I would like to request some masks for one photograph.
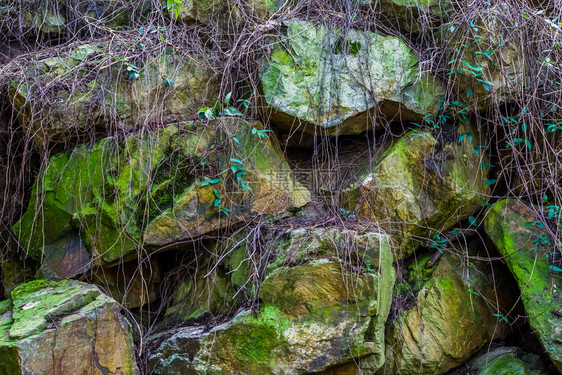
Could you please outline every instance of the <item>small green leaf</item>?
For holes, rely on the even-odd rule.
[[[469,223],[474,226],[477,226],[477,222],[474,216],[470,216],[468,219]]]
[[[220,202],[221,196],[216,189],[213,189],[214,194],[218,201],[219,200]]]
[[[548,268],[554,271],[558,272],[562,272],[562,268],[552,265],[549,265]]]
[[[488,185],[492,185],[496,183],[497,183],[498,180],[496,179],[490,179],[483,182]]]
[[[469,88],[467,91],[467,98],[469,98],[472,92],[471,88],[470,90]]]
[[[229,106],[229,103],[231,98],[232,92],[228,92],[230,93],[227,93],[224,100],[224,104],[225,106]]]
[[[489,168],[494,168],[495,166],[495,165],[487,163],[484,163],[484,162],[480,164],[480,169],[482,169],[486,167]]]
[[[244,164],[241,160],[233,158],[231,158],[230,161],[234,163],[241,164],[239,165],[244,165]]]

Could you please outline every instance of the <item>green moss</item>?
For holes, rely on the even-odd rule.
[[[224,349],[231,351],[235,358],[239,363],[239,371],[266,371],[268,374],[275,366],[275,360],[274,351],[280,351],[287,343],[280,333],[289,327],[290,323],[287,317],[278,309],[270,305],[263,306],[257,318],[251,315],[245,315],[239,318],[240,320],[227,330],[225,335],[220,337]]]
[[[12,300],[19,300],[23,298],[27,295],[49,287],[55,288],[63,285],[67,283],[67,279],[60,282],[41,280],[34,280],[27,283],[21,285],[15,288],[12,292]]]
[[[14,322],[10,329],[10,338],[16,340],[24,338],[37,333],[47,328],[47,319],[51,321],[72,311],[88,304],[101,294],[96,287],[76,281],[66,280],[59,282],[54,282],[42,280],[36,280],[19,286],[12,293],[12,298],[14,307],[13,312],[13,318]]]
[[[483,368],[478,371],[478,375],[525,375],[529,373],[526,367],[524,362],[519,359],[515,358],[513,354],[508,354],[497,357],[492,360]]]

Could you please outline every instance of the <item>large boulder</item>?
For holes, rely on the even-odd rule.
[[[47,2],[40,0],[23,0],[19,1],[5,0],[0,0],[0,16],[3,21],[0,27],[5,36],[11,39],[21,39],[22,35],[31,43],[38,41],[46,42],[50,39],[56,41],[64,40],[75,35],[78,30],[82,32],[89,31],[93,34],[103,31],[113,31],[131,24],[131,20],[139,20],[155,10],[152,6],[151,1],[143,0],[89,0],[77,2],[57,0]]]
[[[494,243],[507,264],[519,286],[521,297],[530,326],[543,346],[546,352],[558,370],[562,372],[562,299],[560,294],[559,287],[562,283],[562,266],[559,261],[555,264],[551,263],[551,259],[556,259],[556,250],[551,242],[545,227],[549,223],[544,223],[527,207],[521,202],[513,200],[503,200],[494,204],[484,222],[485,231]]]
[[[381,125],[380,120],[373,125],[372,116],[386,119],[417,120],[428,114],[435,114],[443,91],[439,81],[429,76],[420,75],[417,55],[399,38],[355,30],[344,31],[299,20],[291,20],[284,23],[285,33],[275,44],[271,56],[263,61],[260,72],[265,101],[272,111],[271,121],[281,126],[299,128],[311,134],[356,134]],[[384,116],[374,114],[379,109]]]
[[[45,268],[51,256],[57,256],[61,244],[75,243],[86,247],[91,261],[113,262],[125,256],[131,258],[137,256],[133,250],[140,247],[157,248],[228,228],[244,221],[248,222],[262,215],[285,216],[310,201],[310,193],[292,177],[292,173],[274,138],[268,136],[259,123],[230,118],[208,122],[186,123],[161,128],[154,132],[130,135],[123,140],[117,137],[106,138],[93,145],[81,145],[70,151],[52,157],[35,183],[28,209],[13,229],[31,258],[41,260]]]
[[[452,9],[452,2],[448,0],[365,0],[360,1],[372,4],[376,9],[378,19],[387,26],[398,29],[404,35],[415,33],[426,32],[431,29],[438,26],[447,21],[447,17]]]
[[[489,261],[473,261],[470,267],[465,267],[457,255],[445,251],[437,265],[430,269],[425,269],[429,256],[418,258],[411,268],[408,278],[409,286],[399,288],[407,293],[416,292],[415,301],[405,310],[400,312],[397,318],[390,323],[387,330],[387,355],[384,370],[384,374],[442,374],[467,360],[490,340],[506,337],[511,331],[510,325],[502,321],[495,314],[506,314],[515,302],[517,296],[509,294],[509,274],[506,269],[503,274],[497,266],[492,270]],[[471,250],[470,255],[485,255],[484,251],[477,253]]]
[[[190,326],[160,334],[165,338],[150,356],[149,361],[155,374],[170,374],[190,371],[195,374],[226,373],[300,374],[346,368],[352,374],[360,368],[369,373],[376,371],[384,364],[384,326],[389,313],[395,274],[388,239],[379,232],[373,235],[368,249],[377,255],[371,264],[361,263],[354,267],[350,259],[361,259],[361,244],[354,249],[341,247],[336,244],[328,245],[338,230],[316,233],[314,229],[309,229],[309,239],[302,243],[303,232],[294,236],[290,234],[281,241],[283,245],[268,268],[260,288],[261,305],[257,317],[245,310],[223,324],[214,327]],[[301,254],[298,262],[289,255],[294,251]],[[353,231],[338,236],[348,236],[353,243]]]
[[[112,129],[133,130],[136,126],[172,123],[195,118],[198,110],[210,102],[217,94],[218,88],[213,70],[209,68],[195,55],[184,55],[167,47],[157,52],[143,54],[142,58],[128,58],[126,46],[114,46],[107,43],[92,43],[61,51],[59,55],[40,60],[27,67],[22,78],[13,82],[10,89],[13,105],[18,114],[18,120],[29,137],[38,145],[47,145],[51,143],[68,143],[77,138],[91,140],[96,132],[106,134]],[[34,76],[32,80],[25,78],[27,72],[33,72]],[[148,49],[152,43],[146,39]]]
[[[206,315],[227,314],[238,306],[254,298],[261,288],[263,298],[276,288],[274,279],[262,283],[259,273],[264,271],[258,265],[268,260],[267,273],[272,272],[280,267],[289,267],[313,260],[344,258],[351,262],[353,267],[363,267],[369,270],[378,268],[379,264],[380,248],[389,248],[389,240],[386,234],[373,231],[361,233],[356,230],[337,228],[313,228],[304,227],[296,229],[290,229],[280,234],[273,228],[265,233],[268,238],[263,246],[271,251],[265,256],[271,260],[261,258],[252,247],[254,231],[245,230],[235,234],[211,247],[208,251],[197,251],[203,255],[197,262],[201,265],[199,271],[183,279],[175,291],[172,306],[166,310],[163,326],[180,323],[187,323]]]
[[[37,280],[19,286],[12,291],[12,299],[0,302],[0,374],[42,374],[46,375],[65,374],[139,374],[136,362],[130,324],[120,313],[120,308],[115,301],[101,293],[97,287],[76,281],[51,282]]]
[[[476,357],[469,362],[469,369],[476,375],[511,375],[515,374],[522,375],[547,375],[548,373],[538,354],[525,353],[522,349],[515,347],[499,347],[491,350],[486,350],[486,352]]]
[[[489,187],[485,182],[486,169],[482,163],[488,160],[480,148],[477,132],[454,134],[448,139],[437,140],[429,131],[411,132],[394,143],[367,172],[360,175],[359,181],[351,185],[343,194],[344,204],[360,218],[377,222],[386,227],[399,251],[399,257],[407,257],[419,244],[419,239],[428,238],[432,231],[445,232],[458,221],[466,219],[481,207],[481,201],[489,191]]]
[[[474,11],[466,10],[470,17],[462,23],[456,23],[450,28],[444,30],[445,37],[449,39],[449,66],[452,70],[449,74],[453,80],[452,84],[457,91],[459,100],[476,109],[483,109],[491,106],[514,101],[528,85],[529,68],[525,62],[522,42],[519,32],[506,32],[507,27],[516,27],[517,23],[524,20],[521,9],[503,1],[497,1],[491,6]]]

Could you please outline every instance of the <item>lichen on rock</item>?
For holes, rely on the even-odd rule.
[[[380,106],[386,122],[396,117],[405,120],[419,119],[428,114],[436,114],[438,103],[443,93],[440,81],[432,77],[419,74],[418,58],[400,38],[355,30],[344,31],[297,20],[285,21],[286,35],[277,40],[270,56],[262,62],[260,74],[265,100],[272,110],[272,121],[281,126],[303,130],[312,134],[357,134],[381,125],[373,125],[371,111]]]
[[[516,280],[521,293],[521,297],[529,323],[550,358],[559,371],[562,371],[562,320],[560,316],[562,312],[562,301],[559,290],[562,279],[560,273],[553,272],[549,259],[554,253],[553,247],[544,231],[544,225],[537,221],[536,215],[522,203],[514,200],[504,199],[494,204],[484,222],[486,232],[496,246]]]
[[[273,138],[261,138],[252,133],[252,129],[261,129],[260,123],[231,119],[211,121],[207,124],[188,123],[168,126],[139,137],[133,135],[122,141],[118,137],[104,139],[92,146],[81,145],[70,151],[52,157],[36,183],[28,209],[13,229],[33,260],[49,254],[46,249],[61,240],[69,241],[78,236],[88,249],[94,262],[112,262],[128,255],[142,243],[147,246],[161,246],[229,227],[241,221],[272,214],[282,216],[310,201],[310,193],[293,178],[291,171]],[[243,163],[244,178],[247,188],[234,178],[231,168],[234,163],[231,158]],[[221,144],[230,151],[218,153],[213,150]],[[203,183],[211,179],[219,181],[215,184]],[[238,139],[235,143],[229,136]]]
[[[136,362],[130,324],[120,313],[120,309],[116,302],[99,291],[98,287],[75,281],[56,282],[41,280],[36,280],[19,286],[13,290],[11,300],[0,302],[0,371],[6,374],[42,374],[49,375],[73,373],[108,374],[106,373],[139,374]]]

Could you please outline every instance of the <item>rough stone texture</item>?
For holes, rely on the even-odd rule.
[[[254,231],[242,231],[232,236],[227,240],[219,242],[208,251],[199,251],[206,254],[199,262],[200,271],[182,281],[175,292],[173,305],[166,310],[164,326],[177,323],[187,323],[208,314],[227,314],[234,308],[254,297],[261,279],[256,274],[258,265],[266,260],[257,255],[251,245]],[[267,267],[266,273],[273,273],[280,267],[292,267],[312,260],[333,259],[344,259],[354,267],[372,270],[379,267],[381,254],[390,249],[388,236],[382,233],[373,231],[363,233],[353,230],[338,228],[310,228],[305,227],[286,231],[280,236],[270,233],[273,237],[263,246],[271,251],[266,257],[275,255]],[[262,285],[262,299],[265,292],[268,296],[272,291],[270,284],[276,282],[271,280]],[[314,280],[322,278],[317,274],[313,276]]]
[[[19,286],[13,291],[11,300],[0,302],[0,374],[42,374],[46,375],[65,374],[139,374],[135,358],[130,325],[120,313],[118,305],[111,299],[101,293],[97,287],[76,281],[50,282],[36,280]]]
[[[545,375],[548,373],[538,355],[533,354],[524,353],[521,349],[514,347],[500,347],[484,353],[470,361],[469,368],[477,375]]]
[[[249,272],[254,271],[259,260],[252,257],[252,241],[253,231],[243,230],[232,235],[227,239],[218,242],[207,251],[202,249],[196,251],[199,255],[198,262],[200,266],[198,272],[183,278],[174,292],[172,305],[167,309],[163,320],[159,325],[159,329],[173,325],[188,323],[209,314],[228,314],[255,295],[255,288],[258,278]]]
[[[386,363],[380,373],[389,374],[441,374],[461,364],[490,340],[506,337],[511,331],[510,326],[493,315],[499,311],[507,311],[512,307],[515,299],[508,295],[508,285],[496,268],[492,275],[489,262],[476,262],[472,268],[464,267],[456,255],[445,252],[431,273],[424,269],[427,258],[418,259],[416,272],[408,277],[420,286],[415,305],[404,311],[389,325],[386,333],[387,347]],[[497,291],[505,291],[496,298],[495,286]],[[499,302],[499,310],[494,305]]]
[[[494,105],[512,101],[528,85],[527,78],[529,74],[524,59],[522,46],[517,32],[506,32],[508,25],[520,16],[519,11],[503,1],[493,2],[493,6],[487,7],[481,12],[476,12],[471,20],[460,25],[451,34],[450,29],[445,30],[445,37],[450,39],[450,66],[453,70],[454,85],[458,93],[458,98],[469,105],[481,109]]]
[[[398,29],[402,34],[407,35],[410,33],[418,33],[425,29],[430,29],[438,26],[447,21],[447,16],[451,9],[451,2],[448,0],[371,0],[361,0],[367,3],[372,3],[380,13],[377,14],[380,21],[389,26]]]
[[[439,142],[426,130],[415,133],[409,133],[394,143],[377,162],[372,170],[364,175],[344,193],[343,197],[349,209],[363,219],[378,222],[386,227],[399,251],[399,257],[406,257],[419,245],[412,240],[430,237],[431,227],[436,231],[446,231],[457,222],[467,218],[481,207],[482,195],[489,193],[489,186],[485,184],[486,168],[481,168],[481,163],[488,161],[483,152],[476,153],[473,147],[480,144],[475,132],[470,140],[466,135],[458,144],[458,136],[453,135],[452,140]]]
[[[418,80],[418,57],[398,38],[351,30],[345,36],[340,29],[329,30],[327,27],[297,20],[285,22],[286,36],[276,43],[271,56],[263,62],[260,73],[266,103],[272,108],[272,121],[284,127],[300,127],[309,133],[352,134],[360,133],[373,127],[369,120],[370,111],[379,105],[387,118],[399,117],[403,120],[419,119],[425,115],[436,113],[438,102],[444,92],[439,81],[424,75]]]
[[[534,222],[538,219],[523,203],[510,200],[503,200],[493,205],[484,223],[485,231],[495,244],[500,254],[506,257],[505,261],[519,285],[522,300],[530,326],[543,346],[546,352],[558,370],[562,372],[562,319],[560,315],[562,311],[562,298],[559,289],[562,283],[562,273],[549,269],[549,260],[556,250],[548,242],[548,237],[543,229]]]
[[[95,33],[97,28],[115,29],[129,25],[132,19],[138,20],[154,10],[150,1],[134,0],[89,0],[76,3],[62,0],[56,0],[47,2],[39,0],[0,0],[0,15],[3,21],[0,28],[8,37],[25,37],[31,42],[38,40],[44,41],[48,38],[57,39],[63,39],[80,29],[84,32],[90,25],[96,25],[88,31]]]
[[[249,221],[261,215],[276,215],[282,218],[289,210],[304,206],[310,199],[310,193],[293,179],[292,173],[274,138],[261,137],[251,132],[262,128],[259,123],[230,118],[221,120],[173,125],[142,135],[132,135],[121,141],[117,138],[105,138],[92,146],[82,145],[68,152],[51,157],[35,184],[28,209],[13,229],[32,259],[40,259],[52,244],[68,241],[78,236],[92,254],[94,262],[112,262],[125,256],[134,257],[133,251],[140,245],[158,247],[192,238],[214,231],[230,227],[242,221]],[[233,167],[244,167],[235,174],[246,182],[246,191],[233,172]],[[215,184],[202,185],[204,180],[219,179]],[[228,215],[220,211],[223,206]]]
[[[11,86],[11,95],[19,120],[29,137],[38,145],[46,145],[92,134],[96,131],[106,133],[110,129],[131,129],[138,125],[169,123],[193,119],[198,109],[204,107],[217,94],[217,86],[212,69],[203,67],[197,56],[184,56],[168,48],[141,61],[111,60],[106,57],[119,53],[114,46],[104,43],[82,44],[74,49],[61,51],[60,55],[41,60],[28,68],[35,73],[34,80],[14,81]],[[138,74],[137,78],[129,76],[131,65]],[[174,84],[168,83],[165,79],[170,79]],[[126,48],[121,52],[126,55]]]
[[[352,373],[357,370],[354,359],[364,371],[372,373],[384,364],[384,325],[388,316],[395,274],[390,249],[386,240],[380,247],[379,266],[377,270],[363,268],[359,271],[351,272],[345,267],[344,256],[340,260],[314,259],[292,266],[277,266],[270,270],[261,286],[261,308],[257,318],[247,311],[243,311],[230,321],[209,330],[199,327],[189,327],[178,329],[152,353],[149,361],[157,374],[173,374],[185,369],[196,374],[214,373],[267,374],[299,374],[323,371],[328,374],[336,368],[343,369]]]

